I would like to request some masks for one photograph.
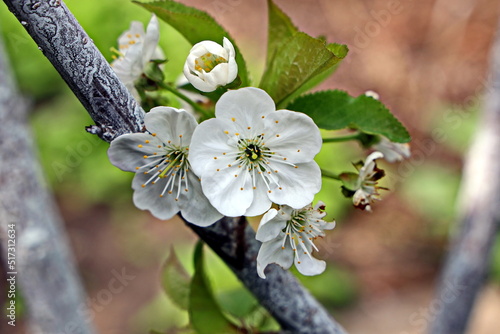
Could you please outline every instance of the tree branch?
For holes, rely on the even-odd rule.
[[[26,117],[28,106],[16,91],[14,80],[9,67],[1,38],[0,39],[0,197],[0,230],[2,238],[2,250],[6,259],[14,254],[16,266],[7,266],[9,272],[19,273],[7,275],[19,279],[18,294],[22,289],[23,297],[27,301],[32,333],[57,333],[66,332],[86,334],[95,333],[86,316],[86,305],[83,293],[63,231],[61,221],[49,192],[42,184],[41,169],[36,159]],[[8,231],[15,231],[14,245],[7,242]],[[15,246],[15,251],[7,251],[7,247]]]
[[[125,88],[94,44],[92,40],[80,26],[67,7],[59,0],[48,0],[12,1],[4,1],[37,44],[39,48],[47,57],[89,113],[96,125],[90,128],[89,132],[99,135],[102,139],[109,142],[119,135],[128,132],[137,132],[141,130],[144,113],[142,109]]]
[[[41,47],[45,55],[53,64],[98,125],[97,132],[103,139],[109,141],[121,133],[141,131],[143,114],[124,86],[120,83],[103,57],[61,0],[32,1],[4,0],[9,8],[23,24],[36,43]],[[201,228],[188,224],[229,266],[244,284],[275,317],[285,331],[292,333],[345,333],[341,326],[336,323],[327,312],[297,281],[291,274],[276,266],[271,266],[266,280],[260,279],[256,273],[256,255],[261,243],[255,240],[255,233],[245,222],[243,218],[223,218],[211,227]]]
[[[489,267],[492,247],[500,222],[500,157],[500,27],[494,42],[491,64],[492,79],[486,99],[482,121],[478,128],[478,132],[466,160],[461,192],[459,225],[460,229],[455,237],[439,282],[436,298],[447,304],[438,313],[431,325],[429,333],[434,334],[460,334],[466,331],[467,323],[477,295],[486,277]]]

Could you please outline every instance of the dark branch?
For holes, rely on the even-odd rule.
[[[482,121],[478,128],[478,132],[466,160],[465,169],[461,192],[460,230],[454,239],[438,287],[437,298],[445,304],[441,311],[437,314],[430,328],[430,334],[460,334],[465,332],[471,311],[478,293],[483,284],[487,274],[490,262],[492,248],[497,230],[500,224],[500,164],[498,164],[500,157],[500,30],[498,29],[493,49],[491,65],[492,78],[486,99]]]
[[[90,132],[99,133],[99,129],[103,129],[102,139],[109,140],[119,133],[140,131],[143,114],[126,89],[118,80],[100,53],[69,11],[62,1],[26,1],[4,0],[10,8],[27,29],[29,33],[42,49],[45,55],[55,66],[96,122],[100,128],[91,127]],[[244,219],[225,218],[208,228],[201,228],[188,224],[230,267],[243,283],[276,318],[284,330],[293,333],[345,333],[343,329],[332,319],[326,311],[297,281],[291,274],[275,266],[271,267],[266,280],[260,279],[256,273],[256,254],[261,244],[255,240],[255,233],[246,223]]]
[[[8,266],[8,272],[17,272],[17,294],[22,290],[23,296],[27,302],[32,333],[58,333],[67,332],[85,334],[95,333],[86,316],[86,304],[78,276],[74,267],[72,258],[57,210],[49,192],[42,184],[41,171],[34,151],[26,117],[28,107],[16,90],[14,81],[6,59],[6,53],[0,38],[0,223],[0,234],[2,238],[2,250],[7,260],[7,253],[15,254],[16,268]],[[15,245],[7,242],[7,230],[12,231],[13,224],[15,233]],[[16,246],[16,251],[7,251],[7,246]]]
[[[103,56],[95,46],[92,40],[80,26],[67,7],[60,0],[6,1],[5,3],[23,25],[42,51],[47,57],[89,113],[96,124],[92,131],[104,140],[109,142],[118,135],[129,132],[136,132],[141,130],[144,113],[142,109],[119,81]]]

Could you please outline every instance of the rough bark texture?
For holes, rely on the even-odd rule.
[[[117,136],[127,132],[136,132],[141,130],[144,112],[123,85],[119,84],[119,80],[91,39],[80,26],[67,7],[60,0],[4,1],[38,45],[39,49],[46,55],[86,109],[96,124],[88,130],[100,136],[104,140],[109,142]]]
[[[437,298],[444,306],[436,315],[428,333],[435,334],[458,334],[465,333],[470,314],[477,295],[483,284],[489,268],[492,247],[500,222],[500,156],[500,29],[498,29],[493,49],[491,65],[492,81],[490,82],[482,119],[478,132],[466,160],[464,176],[462,184],[460,203],[460,229],[453,241],[438,287]]]
[[[49,334],[62,333],[94,333],[92,326],[85,317],[86,305],[79,279],[74,267],[65,235],[61,229],[62,224],[52,199],[44,184],[40,167],[37,161],[26,119],[27,106],[16,90],[14,81],[7,62],[2,40],[0,40],[0,219],[0,233],[2,237],[2,251],[7,259],[7,226],[14,224],[16,247],[15,255],[16,267],[7,270],[17,272],[17,293],[21,292],[27,303],[30,319],[30,333],[45,333]]]
[[[17,17],[42,50],[44,54],[54,65],[86,108],[98,126],[96,132],[105,140],[110,140],[119,134],[126,132],[137,132],[141,128],[143,113],[125,88],[118,80],[109,66],[62,1],[54,0],[35,1],[3,0]],[[254,231],[245,223],[244,219],[225,218],[208,228],[201,228],[188,224],[235,272],[243,283],[276,318],[287,333],[345,333],[341,326],[336,323],[325,310],[296,280],[291,274],[275,266],[270,267],[267,280],[261,280],[256,273],[256,256],[260,243],[256,241]]]

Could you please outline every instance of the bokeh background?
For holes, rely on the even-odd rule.
[[[342,198],[338,182],[325,180],[318,198],[326,202],[330,218],[337,220],[337,228],[320,241],[320,257],[328,261],[328,270],[321,276],[301,279],[350,333],[393,334],[424,333],[431,320],[447,303],[433,298],[434,285],[448,247],[449,236],[456,230],[455,215],[464,154],[476,129],[488,78],[489,54],[499,15],[500,4],[493,0],[410,0],[382,1],[276,0],[276,4],[286,12],[300,29],[313,36],[325,36],[328,42],[346,43],[350,49],[348,57],[333,76],[317,89],[343,89],[356,96],[372,89],[380,94],[381,99],[409,130],[412,136],[412,157],[399,164],[379,163],[389,173],[384,182],[390,189],[370,214],[353,209],[349,200]],[[149,329],[166,330],[186,324],[188,315],[174,306],[162,292],[159,280],[161,267],[172,247],[190,271],[192,250],[197,237],[177,219],[160,221],[132,206],[131,176],[113,167],[107,160],[107,144],[85,132],[83,126],[93,124],[86,112],[4,4],[0,2],[0,29],[6,43],[21,91],[32,103],[30,118],[48,184],[52,188],[64,219],[69,240],[86,290],[93,319],[101,334],[147,333]],[[185,4],[206,10],[237,40],[256,84],[264,68],[267,29],[266,1],[220,0],[181,0]],[[134,19],[148,23],[150,14],[128,0],[67,0],[67,5],[109,61],[117,38]],[[491,270],[472,316],[469,332],[475,334],[498,334],[500,323],[500,242],[498,237]],[[162,23],[160,43],[170,61],[164,66],[167,79],[173,81],[177,78],[190,47],[176,31]],[[368,154],[355,143],[325,145],[317,160],[335,171],[352,171],[351,161],[362,159]],[[213,254],[209,254],[208,270],[212,284],[221,299],[240,284]],[[99,298],[116,271],[124,269],[133,279],[108,301]],[[23,333],[26,329],[23,320],[14,330],[1,321],[0,332]]]

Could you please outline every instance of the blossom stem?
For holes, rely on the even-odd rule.
[[[326,177],[331,179],[340,180],[340,176],[339,175],[323,169],[321,169],[321,171],[322,177]]]
[[[352,134],[330,138],[323,138],[323,143],[342,142],[353,140],[357,140],[360,138],[361,134],[360,132]]]
[[[166,90],[167,90],[186,102],[196,110],[196,112],[197,112],[206,117],[214,117],[209,112],[200,106],[200,105],[193,101],[185,95],[180,92],[176,89],[165,83],[159,81],[158,85],[162,88]]]

